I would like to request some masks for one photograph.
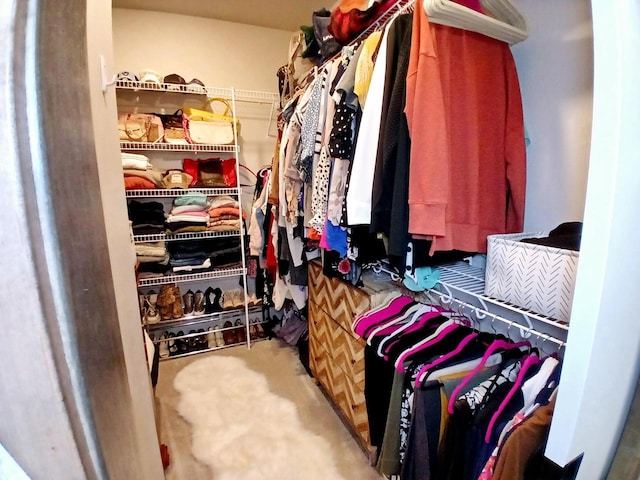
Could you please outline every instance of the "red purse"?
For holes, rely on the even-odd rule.
[[[193,177],[190,186],[209,188],[236,188],[238,184],[236,171],[235,158],[228,159],[212,158],[197,160],[187,158],[183,160],[183,171]]]

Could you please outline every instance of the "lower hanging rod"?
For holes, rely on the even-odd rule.
[[[489,316],[493,321],[497,320],[508,325],[508,329],[515,327],[519,329],[524,338],[524,332],[535,336],[543,342],[548,341],[555,343],[559,349],[565,346],[566,342],[545,333],[540,332],[530,327],[508,319],[456,298],[434,289],[429,289],[424,292],[431,298],[431,294],[435,294],[439,298],[437,303],[445,307],[454,302],[462,309],[466,308],[473,312],[479,321]]]

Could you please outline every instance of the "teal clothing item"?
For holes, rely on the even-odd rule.
[[[207,206],[207,197],[204,193],[196,192],[191,193],[178,197],[174,201],[174,206],[197,205],[205,207]]]

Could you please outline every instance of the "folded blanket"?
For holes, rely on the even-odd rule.
[[[155,263],[166,266],[169,264],[169,254],[167,253],[161,257],[155,256],[151,256],[137,255],[136,258],[140,264],[144,264]]]
[[[169,224],[181,222],[189,222],[199,224],[199,223],[206,224],[208,221],[208,215],[203,211],[204,215],[195,215],[196,212],[192,212],[188,214],[173,215],[169,215],[167,218],[166,223]]]
[[[135,244],[136,255],[152,257],[164,257],[167,253],[165,242],[159,241],[161,242],[157,242],[141,243]]]
[[[137,177],[142,178],[151,182],[158,188],[163,188],[162,179],[166,171],[158,169],[151,168],[146,170],[128,169],[124,169],[123,172],[125,178],[130,177]]]
[[[181,206],[174,206],[169,214],[176,215],[181,214],[189,212],[202,212],[206,213],[208,207],[200,205],[185,205]]]
[[[123,169],[127,169],[146,170],[152,167],[148,157],[144,155],[122,152],[121,157],[122,165]]]
[[[221,195],[213,198],[210,203],[210,208],[227,207],[234,207],[238,208],[239,204],[237,200],[230,196],[225,195]]]
[[[222,215],[234,215],[239,217],[241,212],[240,208],[234,207],[219,207],[217,208],[211,208],[209,211],[209,216],[214,217]],[[245,216],[244,212],[242,212],[243,219]]]

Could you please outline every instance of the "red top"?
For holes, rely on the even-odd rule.
[[[409,197],[410,215],[409,230],[412,234],[433,238],[432,252],[455,249],[473,252],[486,252],[488,234],[520,232],[523,225],[526,172],[526,159],[522,107],[519,85],[515,64],[508,44],[474,32],[429,23],[421,2],[417,2],[414,16],[412,46],[407,82],[407,103],[405,108],[411,139]]]

